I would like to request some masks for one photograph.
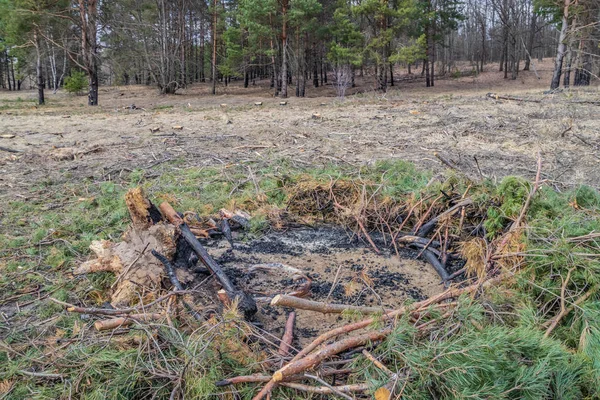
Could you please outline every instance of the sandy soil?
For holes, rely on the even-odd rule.
[[[263,300],[259,302],[259,311],[256,318],[264,330],[278,336],[282,335],[287,313],[292,310],[268,305],[268,299],[277,294],[293,292],[305,284],[304,279],[295,282],[292,275],[276,265],[283,264],[298,269],[313,281],[309,294],[309,299],[325,302],[397,309],[409,298],[418,301],[442,292],[444,288],[438,275],[430,265],[415,258],[419,252],[408,249],[400,248],[399,258],[376,234],[372,236],[383,253],[377,255],[361,240],[340,228],[323,226],[316,228],[291,229],[285,232],[275,232],[245,244],[236,241],[233,251],[225,240],[207,241],[208,250],[233,280],[235,285]],[[311,311],[297,310],[298,335],[294,344],[300,347],[307,345],[316,336],[340,325],[344,318],[338,314],[323,314]],[[248,273],[255,265],[268,264],[275,266],[272,270],[260,270]],[[208,299],[204,297],[193,302],[200,305]],[[207,282],[204,275],[200,275],[197,282]],[[219,304],[213,297],[207,304]],[[209,288],[215,283],[212,279],[205,287]],[[210,290],[214,293],[218,285]]]
[[[281,99],[272,97],[268,87],[258,85],[243,90],[240,81],[219,89],[222,94],[209,97],[207,84],[189,88],[174,96],[157,96],[155,89],[144,87],[110,87],[101,89],[101,106],[92,110],[84,106],[86,99],[61,93],[49,96],[49,105],[40,108],[27,100],[35,99],[35,92],[0,92],[0,145],[22,152],[16,153],[0,152],[0,197],[12,198],[23,194],[30,185],[49,180],[57,184],[86,177],[99,181],[118,178],[120,174],[136,168],[150,169],[157,165],[183,157],[186,165],[208,165],[287,158],[299,166],[317,165],[332,162],[359,165],[382,159],[403,159],[438,171],[445,168],[432,154],[437,151],[467,173],[499,178],[507,174],[534,175],[536,152],[542,152],[545,178],[567,185],[585,183],[598,187],[600,183],[600,126],[598,105],[577,103],[583,100],[600,100],[598,86],[554,94],[544,94],[549,80],[550,62],[538,65],[542,79],[538,80],[532,72],[523,72],[517,81],[507,81],[490,65],[487,72],[476,77],[439,80],[435,88],[426,89],[421,81],[400,83],[385,95],[372,91],[372,78],[363,78],[344,102],[334,98],[332,86],[309,91],[312,98],[289,98],[285,106],[280,105]],[[542,99],[542,103],[496,100],[485,97],[488,92],[514,95],[528,99]]]

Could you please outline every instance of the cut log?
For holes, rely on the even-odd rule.
[[[245,292],[236,288],[217,262],[213,259],[191,231],[189,227],[171,206],[168,202],[163,202],[159,207],[164,216],[173,224],[179,228],[182,236],[197,254],[200,259],[216,278],[226,292],[230,299],[238,299],[238,309],[243,312],[247,319],[251,319],[257,312],[257,308],[255,300]]]
[[[272,306],[288,307],[305,310],[320,312],[324,314],[334,313],[341,313],[349,311],[359,312],[365,314],[372,314],[388,312],[392,310],[387,310],[381,307],[377,307],[359,306],[339,304],[331,304],[314,301],[292,296],[284,295],[276,295],[271,302]]]

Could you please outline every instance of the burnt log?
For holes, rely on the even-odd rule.
[[[211,272],[219,282],[225,291],[228,297],[233,300],[238,299],[238,308],[244,315],[247,319],[251,319],[257,312],[257,306],[255,300],[245,292],[236,288],[224,272],[220,266],[208,253],[192,232],[189,227],[171,206],[168,202],[163,202],[159,207],[165,217],[173,224],[179,228],[181,235],[187,242],[197,255],[202,262]]]

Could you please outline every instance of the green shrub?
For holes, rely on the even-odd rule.
[[[83,92],[88,83],[85,73],[82,71],[74,71],[70,76],[65,78],[64,83],[64,87],[66,91],[70,93],[74,93],[80,96]]]

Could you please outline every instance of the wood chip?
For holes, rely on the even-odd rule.
[[[9,139],[11,139],[17,137],[13,134],[2,134],[4,135],[0,135],[0,138]]]
[[[177,130],[183,130],[183,126],[176,125],[172,127],[172,129]]]

